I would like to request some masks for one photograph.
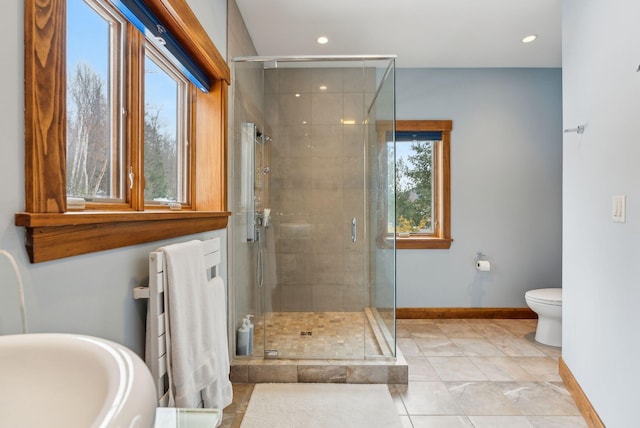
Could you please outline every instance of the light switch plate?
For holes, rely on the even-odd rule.
[[[614,195],[612,198],[612,220],[615,222],[625,223],[626,219],[626,195]]]

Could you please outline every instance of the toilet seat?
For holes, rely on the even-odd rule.
[[[562,304],[562,288],[547,288],[543,289],[538,289],[530,290],[525,293],[525,298],[535,303],[548,305],[561,306]]]

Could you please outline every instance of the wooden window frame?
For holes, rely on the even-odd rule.
[[[435,222],[432,233],[423,235],[400,236],[396,232],[396,249],[449,249],[453,240],[451,236],[451,201],[450,178],[450,153],[452,120],[397,120],[395,124],[395,131],[442,131],[442,140],[435,143],[433,153],[434,159],[433,177]],[[378,128],[379,138],[384,140],[386,145],[386,134],[392,130]]]
[[[25,244],[31,263],[39,262],[225,228],[230,214],[227,210],[227,101],[230,69],[185,0],[146,0],[147,5],[212,81],[208,94],[192,88],[190,127],[195,128],[192,155],[193,161],[191,173],[192,197],[190,210],[172,211],[167,209],[144,210],[143,195],[130,195],[131,205],[113,210],[66,212],[66,0],[25,0],[24,44],[25,86],[25,211],[15,214],[15,224],[26,229]],[[128,41],[127,72],[137,82],[144,59],[133,53],[140,50],[143,36]],[[141,150],[137,148],[129,153],[138,166],[137,177],[143,177]],[[127,139],[141,139],[140,129],[126,125]],[[141,108],[128,112],[128,121],[138,122],[143,119]],[[141,97],[141,84],[125,96]],[[141,192],[141,186],[135,186],[133,191]]]

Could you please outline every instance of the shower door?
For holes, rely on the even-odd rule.
[[[364,177],[365,173],[365,132],[364,127],[365,97],[372,99],[375,88],[375,72],[366,70],[361,62],[357,64],[324,63],[279,64],[277,68],[265,70],[265,125],[273,140],[271,150],[271,203],[274,217],[266,239],[272,243],[264,259],[272,262],[274,275],[266,276],[264,288],[265,356],[277,356],[281,358],[360,359],[364,358],[364,318],[365,294],[363,290],[366,254]],[[371,84],[369,94],[365,89],[368,72]]]

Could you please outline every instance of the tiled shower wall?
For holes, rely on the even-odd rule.
[[[373,99],[375,88],[375,69],[352,68],[281,68],[265,70],[265,133],[270,136],[270,194],[266,206],[272,209],[272,225],[267,232],[264,244],[265,272],[265,311],[358,311],[363,309],[365,293],[363,289],[365,270],[364,219],[365,131],[366,109]],[[358,222],[357,242],[353,243],[351,237],[351,220],[354,216]]]

